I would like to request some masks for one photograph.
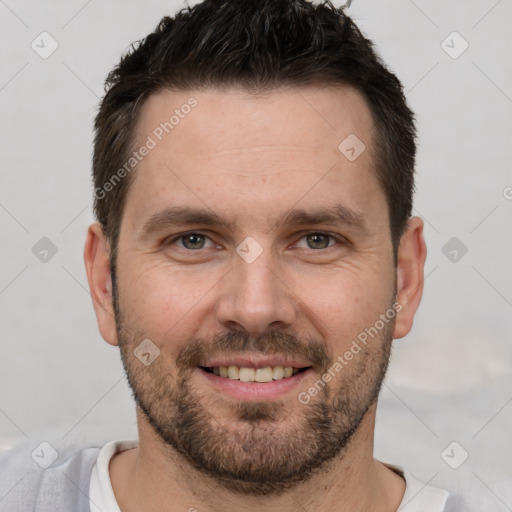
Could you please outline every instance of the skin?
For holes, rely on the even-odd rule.
[[[406,487],[403,478],[372,457],[376,406],[375,398],[388,362],[392,339],[404,337],[410,330],[422,294],[426,251],[421,218],[412,217],[400,242],[397,268],[394,264],[386,199],[374,173],[372,118],[363,97],[354,89],[310,86],[297,89],[285,88],[254,96],[237,89],[156,93],[144,104],[138,126],[139,143],[193,95],[199,103],[139,164],[127,197],[118,244],[117,273],[117,319],[115,314],[109,263],[110,248],[99,224],[90,225],[83,254],[100,333],[109,344],[119,345],[130,383],[162,432],[158,432],[138,403],[139,448],[118,453],[109,464],[113,490],[122,511],[235,510],[295,511],[299,503],[306,511],[397,511]],[[219,354],[217,341],[235,330],[254,352],[271,353],[277,347],[282,355],[292,346],[297,354],[319,357],[299,387],[274,401],[245,404],[211,387],[192,360],[184,358],[196,340],[205,355]],[[192,460],[170,443],[173,431],[164,426],[177,423],[177,403],[189,406],[189,415],[200,427],[194,436],[215,451],[214,463],[243,468],[258,463],[265,461],[268,470],[287,460],[297,477],[263,483],[233,481],[197,467]],[[400,306],[395,318],[306,405],[298,402],[297,392],[307,390],[365,329],[373,325],[396,301]],[[153,214],[173,205],[207,208],[238,224],[234,227],[193,225],[168,227],[150,235],[142,233],[144,224]],[[340,222],[274,228],[272,221],[293,208],[311,210],[338,202],[363,215],[366,230]],[[354,426],[349,443],[316,453],[319,438],[307,419],[320,420],[320,411],[330,411],[333,421],[325,424],[336,436]],[[133,351],[143,339],[150,339],[160,349],[160,356],[147,367],[133,356]],[[349,134],[356,134],[367,148],[355,161],[349,161],[337,148]],[[167,245],[161,243],[191,229],[206,236],[202,249],[187,249],[180,238]],[[249,264],[235,250],[248,235],[256,240],[263,252]],[[325,247],[306,236],[321,231],[332,235]],[[279,333],[289,334],[292,345],[286,345]],[[249,452],[242,450],[242,441],[252,446]],[[314,468],[315,455],[324,459]]]

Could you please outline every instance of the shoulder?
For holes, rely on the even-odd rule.
[[[459,480],[451,479],[451,492],[446,504],[445,512],[498,512],[505,510],[504,505],[510,503],[512,496],[510,479],[506,479],[499,482],[493,481],[492,484],[493,489],[480,482],[475,478],[471,479],[467,477]]]
[[[98,446],[81,447],[76,445],[64,445],[60,443],[43,442],[34,447],[32,442],[25,442],[12,449],[0,453],[0,512],[16,510],[18,512],[74,510],[81,511],[80,504],[88,494],[88,488],[92,469],[100,449]]]
[[[405,491],[398,510],[405,512],[413,512],[427,510],[431,512],[444,512],[447,501],[450,494],[447,490],[424,483],[416,479],[407,469],[402,466],[388,463],[383,463],[390,469],[402,476],[406,483]]]
[[[417,512],[421,511],[438,512],[498,512],[502,510],[501,506],[508,498],[512,499],[512,494],[509,480],[504,480],[492,484],[502,497],[498,499],[498,494],[483,486],[477,486],[469,480],[465,474],[446,477],[436,474],[436,486],[417,480],[405,467],[392,464],[385,463],[386,466],[402,475],[406,481],[406,490],[398,511],[403,512]]]

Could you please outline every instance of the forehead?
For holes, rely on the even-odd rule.
[[[339,156],[338,144],[348,135],[356,134],[364,141],[367,148],[371,147],[372,118],[366,102],[361,93],[351,87],[345,86],[331,87],[310,86],[298,88],[285,87],[268,92],[251,93],[239,88],[209,89],[205,91],[175,91],[163,90],[149,97],[142,108],[137,131],[142,136],[153,135],[159,145],[183,154],[188,153],[191,134],[195,137],[193,151],[194,156],[220,156],[224,153],[238,149],[240,156],[248,152],[269,149],[273,146],[287,146],[296,153],[298,149]]]
[[[370,111],[363,96],[352,87],[309,87],[283,88],[264,93],[252,94],[239,88],[180,91],[163,90],[149,97],[143,105],[137,127],[137,147],[147,145],[152,147],[137,166],[127,200],[141,218],[170,205],[193,201],[198,206],[215,207],[226,212],[249,202],[253,208],[272,206],[286,208],[300,200],[302,209],[310,203],[328,202],[334,192],[353,210],[364,210],[365,206],[382,207],[383,197],[374,172],[373,143],[373,124]],[[267,218],[272,218],[273,211],[267,211]],[[375,194],[380,196],[375,204]]]

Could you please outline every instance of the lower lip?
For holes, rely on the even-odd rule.
[[[218,376],[198,368],[196,370],[214,389],[235,399],[247,401],[257,401],[272,400],[281,398],[288,393],[294,391],[298,393],[301,387],[304,387],[304,381],[313,372],[311,368],[296,374],[290,377],[263,383],[253,382],[246,382]]]

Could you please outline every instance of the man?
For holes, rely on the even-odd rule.
[[[29,510],[69,510],[113,512],[236,511],[455,511],[453,498],[448,492],[416,481],[406,469],[373,459],[373,440],[377,399],[387,368],[393,339],[407,335],[422,295],[426,250],[421,219],[411,216],[414,182],[415,126],[398,79],[387,70],[347,14],[328,3],[317,5],[301,0],[207,0],[162,21],[156,30],[124,56],[107,79],[108,91],[97,114],[93,166],[96,223],[90,227],[83,254],[100,333],[108,343],[118,346],[136,404],[139,440],[113,441],[102,447],[80,450],[17,487],[10,500]]]

